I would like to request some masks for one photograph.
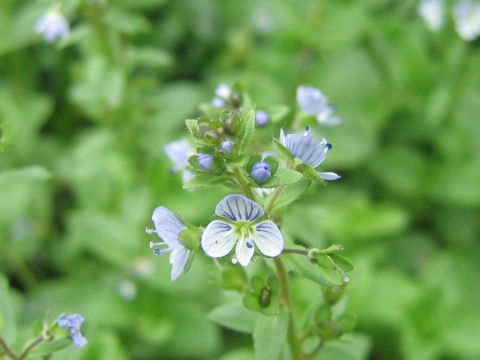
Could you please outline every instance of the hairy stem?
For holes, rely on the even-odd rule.
[[[276,189],[270,201],[265,209],[268,214],[272,209],[276,201],[280,195],[284,188],[284,186],[281,186]]]
[[[241,168],[235,167],[233,172],[235,176],[235,178],[240,186],[241,189],[246,196],[252,200],[255,201],[255,197],[251,189],[251,187],[247,180],[242,173],[240,169]]]
[[[279,280],[280,290],[280,306],[289,306],[289,319],[288,332],[287,336],[293,359],[298,360],[302,358],[301,348],[297,337],[296,330],[294,322],[293,309],[291,305],[291,301],[290,297],[288,276],[285,268],[281,259],[277,257],[273,259],[276,269]]]
[[[12,351],[7,344],[3,338],[3,337],[0,336],[0,347],[4,348],[3,349],[3,352],[1,353],[0,354],[3,354],[0,356],[6,355],[15,360],[19,360],[20,358],[14,353]]]

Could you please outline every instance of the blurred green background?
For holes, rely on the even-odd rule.
[[[416,0],[267,0],[261,1],[167,0],[65,1],[62,10],[73,28],[69,39],[49,45],[32,29],[37,19],[57,2],[26,0],[1,0],[0,13],[0,271],[10,284],[10,332],[20,345],[32,335],[32,324],[50,313],[50,320],[62,312],[82,314],[86,319],[84,330],[91,344],[82,349],[67,348],[51,359],[204,359],[243,360],[252,358],[252,337],[219,327],[206,316],[215,305],[239,298],[208,283],[211,262],[198,256],[190,272],[171,284],[167,257],[155,257],[147,245],[151,239],[144,231],[155,205],[165,205],[195,224],[205,226],[222,194],[217,190],[183,191],[179,175],[168,172],[171,165],[163,151],[164,144],[186,135],[183,119],[200,115],[198,103],[211,100],[217,83],[240,81],[259,105],[286,103],[295,112],[295,89],[303,83],[319,87],[337,107],[344,123],[337,127],[315,129],[335,146],[325,165],[344,177],[290,208],[283,229],[293,236],[323,246],[341,243],[355,266],[349,288],[348,310],[358,316],[357,332],[362,345],[350,351],[332,349],[318,359],[456,360],[480,358],[480,248],[478,239],[480,231],[480,43],[468,43],[455,34],[450,18],[442,31],[432,34],[418,16]],[[316,285],[304,279],[294,283],[296,301],[308,303]],[[0,297],[8,291],[4,279],[0,283]]]

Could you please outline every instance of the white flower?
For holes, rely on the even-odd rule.
[[[66,19],[59,12],[55,11],[51,11],[44,13],[36,23],[34,28],[37,33],[43,34],[45,41],[50,43],[54,41],[59,38],[66,38],[69,34],[69,25]]]
[[[428,28],[433,31],[439,31],[443,27],[445,18],[445,7],[444,0],[422,0],[418,8],[418,13],[423,19],[426,23]]]
[[[480,35],[480,3],[476,3],[469,1],[461,1],[455,5],[453,13],[455,22],[455,28],[459,36],[466,40],[473,40]]]
[[[332,145],[326,141],[326,138],[319,141],[309,136],[310,130],[308,126],[303,134],[289,134],[286,136],[281,128],[280,137],[280,143],[287,148],[294,158],[298,159],[304,163],[310,165],[314,168],[318,167],[326,158],[328,152],[332,147]],[[334,172],[318,172],[318,175],[325,180],[336,180],[342,177]]]
[[[315,116],[319,124],[328,125],[337,125],[342,122],[340,118],[331,116],[336,109],[334,106],[329,106],[327,97],[318,89],[310,86],[298,86],[297,91],[297,101],[302,111],[307,114]]]
[[[168,252],[171,252],[169,260],[172,266],[171,275],[171,280],[174,281],[183,273],[187,262],[190,251],[186,248],[184,244],[179,241],[179,234],[187,227],[175,214],[165,207],[158,207],[153,211],[152,220],[155,225],[155,229],[146,228],[146,232],[150,234],[156,233],[164,241],[160,242],[150,242],[150,246],[156,255],[161,255]]]
[[[267,220],[255,223],[259,219],[266,214],[259,204],[239,194],[227,195],[216,205],[215,214],[225,220],[215,220],[209,223],[203,234],[201,243],[203,249],[208,256],[216,258],[225,256],[231,251],[236,244],[235,256],[233,262],[237,261],[243,266],[247,266],[255,251],[254,244],[262,254],[271,257],[275,257],[281,254],[283,250],[283,238],[280,231],[274,222]]]
[[[180,139],[182,140],[175,141],[168,144],[164,147],[164,151],[173,163],[175,166],[171,169],[175,172],[182,171],[182,182],[185,183],[191,180],[195,176],[190,172],[184,168],[189,164],[188,160],[191,155],[193,155],[193,151],[192,147],[189,142],[185,139]]]

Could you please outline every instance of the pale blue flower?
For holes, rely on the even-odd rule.
[[[212,100],[212,106],[216,108],[222,108],[226,107],[227,104],[226,101],[220,98],[217,97]]]
[[[257,162],[252,166],[250,174],[251,177],[256,183],[261,184],[265,183],[271,176],[271,169],[270,164],[264,161],[259,161],[261,162]]]
[[[207,154],[199,153],[197,155],[198,160],[198,164],[199,164],[202,170],[207,171],[212,171],[213,156],[211,154]]]
[[[88,344],[88,340],[84,336],[80,328],[85,319],[81,315],[77,314],[67,315],[63,314],[58,317],[57,322],[58,325],[69,330],[70,336],[74,343],[74,346],[78,347],[82,347]]]
[[[337,117],[331,117],[336,108],[328,105],[328,100],[326,96],[318,89],[310,86],[298,86],[297,91],[297,101],[302,111],[307,114],[315,116],[319,124],[328,125],[337,125],[341,123],[341,119]]]
[[[422,0],[419,5],[418,10],[419,15],[423,18],[428,28],[433,31],[439,31],[443,27],[445,19],[445,7],[444,0]]]
[[[466,40],[473,40],[480,35],[480,3],[469,1],[461,1],[456,4],[453,12],[455,23],[455,28],[459,36]]]
[[[227,154],[231,154],[233,148],[234,142],[231,140],[227,139],[227,140],[222,141],[221,146],[221,151],[222,151]]]
[[[263,110],[257,110],[255,113],[255,117],[256,125],[260,127],[265,125],[268,124],[269,120],[269,116],[267,112]]]
[[[224,99],[228,99],[230,96],[232,92],[232,91],[231,87],[224,83],[220,83],[217,88],[216,87],[215,93],[218,97]]]
[[[185,139],[180,139],[182,140],[175,141],[168,144],[163,148],[165,152],[174,165],[175,166],[171,169],[175,172],[182,171],[182,182],[185,183],[192,179],[195,176],[190,172],[184,168],[189,164],[188,160],[191,155],[193,155],[193,151],[192,147],[189,142]]]
[[[287,148],[294,158],[298,159],[303,163],[308,164],[315,168],[319,166],[326,158],[328,152],[332,147],[332,145],[326,141],[326,138],[319,141],[309,136],[310,131],[310,127],[307,127],[304,134],[289,134],[285,136],[282,128],[280,135],[280,143]],[[331,172],[318,172],[318,175],[325,180],[336,180],[340,178],[338,174]]]
[[[215,220],[209,223],[203,234],[201,243],[203,249],[208,256],[216,258],[225,256],[231,251],[236,244],[235,256],[232,262],[236,263],[237,261],[243,266],[247,266],[255,251],[254,245],[262,253],[269,257],[276,257],[282,253],[284,241],[281,233],[277,226],[274,222],[267,220],[256,223],[259,219],[265,215],[264,209],[257,203],[239,194],[233,194],[225,197],[218,203],[215,210],[215,214],[224,220]]]
[[[171,252],[169,260],[172,266],[171,275],[171,280],[175,281],[184,271],[188,258],[190,252],[179,239],[179,234],[188,227],[172,212],[168,209],[162,206],[155,209],[152,216],[152,220],[155,225],[155,229],[146,228],[146,232],[150,234],[156,233],[163,241],[161,242],[150,242],[150,246],[156,255],[161,255],[165,253]]]
[[[60,38],[64,39],[68,36],[70,31],[68,22],[67,21],[62,14],[56,11],[49,11],[42,15],[36,23],[34,28],[37,33],[43,34],[45,41],[50,43]]]

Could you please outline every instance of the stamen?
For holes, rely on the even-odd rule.
[[[146,226],[145,231],[147,234],[151,234],[156,233],[156,230],[148,227],[147,228]]]
[[[248,248],[252,248],[253,246],[253,239],[252,241],[251,239],[247,241],[246,245]]]
[[[305,129],[304,136],[308,136],[310,132],[311,129],[310,126],[307,126]]]
[[[328,143],[325,145],[326,151],[328,151],[332,149],[332,144]]]
[[[231,261],[233,265],[234,264],[237,264],[238,260],[236,257],[233,257]]]
[[[151,247],[149,248],[153,248],[154,246],[158,246],[167,245],[166,243],[162,242],[153,242],[151,241],[149,246]]]
[[[163,249],[156,248],[152,250],[154,251],[153,252],[157,255],[161,255],[168,252],[172,250],[171,248],[167,248]]]

